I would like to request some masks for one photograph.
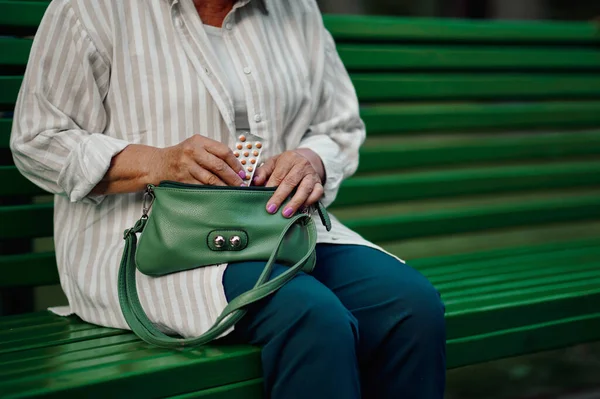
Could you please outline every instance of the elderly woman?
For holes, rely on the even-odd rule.
[[[327,206],[333,202],[342,181],[357,170],[359,148],[365,137],[355,92],[314,0],[53,0],[36,36],[15,113],[11,144],[16,164],[26,177],[55,196],[55,247],[61,283],[70,305],[54,312],[77,315],[90,323],[126,329],[117,296],[117,272],[123,247],[122,233],[140,216],[144,186],[166,180],[213,185],[242,186],[244,171],[232,151],[240,131],[262,141],[264,165],[257,170],[253,184],[279,187],[264,211],[289,216],[320,199]],[[266,395],[272,398],[442,398],[445,378],[445,332],[442,303],[435,289],[416,271],[333,219],[333,229],[329,232],[320,226],[315,274],[300,274],[272,296],[253,306],[229,336],[232,341],[261,345]],[[207,330],[229,301],[252,287],[264,265],[258,261],[206,267],[157,278],[137,276],[143,308],[160,330],[189,338]],[[281,207],[282,201],[296,188],[289,206]],[[262,210],[239,209],[242,213]],[[279,264],[274,274],[285,269]]]

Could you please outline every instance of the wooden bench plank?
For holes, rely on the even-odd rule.
[[[536,74],[438,74],[409,73],[399,74],[375,73],[377,74],[353,74],[351,77],[358,95],[362,102],[377,102],[407,100],[461,100],[492,99],[498,101],[505,99],[530,99],[557,98],[563,101],[569,98],[595,98],[600,97],[600,73],[590,74],[580,73],[576,75]]]
[[[483,334],[479,336],[467,337],[448,341],[447,346],[448,367],[453,368],[508,357],[565,347],[587,342],[597,341],[600,337],[600,313],[569,318],[512,329]]]
[[[17,65],[21,65],[25,66],[27,62],[33,41],[31,39],[11,38],[6,38],[0,37],[0,65],[8,65],[12,66]]]
[[[4,0],[0,2],[0,26],[9,27],[24,27],[37,28],[42,18],[49,3],[48,1],[20,1],[12,0],[10,1]]]
[[[0,270],[3,277],[0,281],[0,287],[39,286],[58,284],[59,280],[55,256],[55,252],[46,252],[42,253],[31,253],[16,255],[4,255],[0,256]]]
[[[478,231],[509,227],[582,220],[592,220],[600,218],[600,207],[597,206],[599,199],[598,195],[582,196],[578,197],[550,199],[520,203],[497,204],[489,206],[484,205],[470,209],[431,210],[407,215],[390,214],[386,216],[381,216],[357,219],[345,216],[340,218],[347,226],[372,241],[381,242],[420,237],[474,231]]]
[[[494,193],[501,193],[510,191],[544,189],[584,186],[600,186],[600,161],[547,164],[530,164],[518,166],[483,168],[471,168],[457,170],[409,173],[405,172],[382,176],[372,175],[354,177],[344,182],[333,207],[349,206],[425,198],[434,198],[473,194]]]
[[[4,148],[8,148],[9,146],[10,135],[12,127],[12,119],[2,118],[0,118],[0,149]]]
[[[8,105],[12,111],[12,106],[15,104],[22,80],[22,76],[0,76],[0,106],[6,109]]]
[[[409,173],[405,172],[380,176],[373,175],[353,177],[344,182],[334,205],[335,207],[422,198],[430,198],[470,194],[556,188],[600,185],[600,161],[539,164],[529,164],[519,166],[471,168],[457,170]],[[0,196],[35,195],[46,193],[30,182],[13,166],[0,167],[0,181],[11,182],[0,187]]]
[[[529,70],[538,72],[543,71],[567,70],[571,71],[596,70],[600,69],[600,52],[595,49],[577,48],[565,48],[525,46],[487,46],[483,45],[469,46],[456,46],[440,44],[426,45],[396,44],[352,44],[342,43],[337,45],[337,49],[345,66],[350,72],[363,71],[420,70],[418,71],[435,70],[453,71],[460,70],[506,70],[515,71]]]
[[[0,166],[0,182],[4,182],[7,184],[2,184],[0,188],[0,197],[23,195],[23,196],[38,195],[46,193],[46,192],[32,183],[23,176],[21,174],[15,166]]]
[[[528,160],[535,161],[554,161],[567,158],[596,157],[600,152],[600,130],[585,133],[545,134],[541,133],[517,136],[509,134],[504,134],[496,136],[484,136],[480,134],[474,133],[473,138],[468,140],[460,139],[417,141],[417,143],[408,143],[404,140],[395,140],[390,137],[385,137],[386,144],[380,144],[379,140],[368,139],[365,145],[360,152],[359,174],[415,168],[458,165],[469,165],[483,162],[487,163]]]
[[[49,237],[53,235],[53,203],[46,203],[44,204],[10,206],[0,206],[0,218],[3,222],[0,228],[0,239],[17,238]]]
[[[368,134],[373,135],[394,134],[407,132],[469,130],[480,129],[490,129],[494,130],[507,129],[575,128],[596,127],[600,124],[600,102],[596,101],[582,102],[572,102],[534,103],[478,104],[418,105],[392,105],[366,106],[362,108],[361,114],[368,128]]]
[[[262,378],[243,382],[210,389],[199,392],[180,395],[171,397],[171,399],[236,399],[242,398],[247,399],[260,399],[264,398],[263,388],[264,383]]]
[[[585,23],[554,22],[496,21],[485,21],[427,18],[408,18],[388,17],[325,15],[324,20],[327,28],[337,40],[342,41],[363,42],[361,41],[376,42],[405,41],[422,42],[474,42],[507,43],[596,43],[600,41],[597,25],[593,22]]]

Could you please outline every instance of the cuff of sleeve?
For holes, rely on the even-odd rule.
[[[101,203],[105,196],[90,195],[90,191],[102,180],[109,168],[113,157],[130,144],[126,141],[118,139],[101,134],[95,133],[87,137],[77,145],[76,149],[70,152],[58,178],[58,183],[72,202],[82,202],[96,204]]]
[[[343,180],[343,165],[340,161],[341,158],[338,144],[336,143],[327,135],[320,134],[318,135],[308,136],[301,141],[298,148],[308,148],[315,152],[321,159],[323,163],[325,171],[326,179],[324,186],[324,195],[321,201],[326,208],[333,203],[336,197],[340,186]]]

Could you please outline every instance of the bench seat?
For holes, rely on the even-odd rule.
[[[600,312],[597,308],[600,298],[600,235],[586,234],[586,227],[599,227],[588,223],[570,226],[571,238],[564,237],[559,241],[528,244],[523,232],[496,232],[508,243],[511,235],[519,244],[481,251],[471,251],[412,260],[412,264],[424,273],[441,292],[447,307],[448,345],[448,368],[457,367],[521,353],[575,344],[584,339],[598,339],[600,328]],[[187,393],[186,397],[232,398],[236,397],[261,398],[260,350],[251,346],[218,344],[191,351],[171,351],[154,348],[142,342],[129,332],[90,325],[75,317],[64,318],[45,312],[0,318],[0,391],[9,397],[60,397],[85,393],[89,397],[112,397],[124,392],[137,392],[146,397],[161,397]],[[467,237],[453,237],[455,248],[462,248],[458,241],[472,241]],[[424,243],[412,243],[412,251],[416,253]],[[577,230],[584,233],[576,237]]]

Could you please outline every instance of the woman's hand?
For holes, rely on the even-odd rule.
[[[257,185],[263,185],[267,187],[278,187],[267,206],[267,211],[272,214],[276,212],[292,192],[296,188],[294,196],[282,212],[283,216],[290,217],[302,206],[309,206],[317,202],[324,195],[323,182],[325,178],[325,173],[322,161],[316,153],[309,149],[298,149],[292,151],[288,151],[268,159],[256,172],[253,183]]]
[[[200,135],[195,135],[176,145],[162,149],[157,152],[154,170],[159,177],[154,180],[171,180],[180,182],[220,186],[239,186],[244,185],[245,173],[242,166],[231,150],[224,144]]]

